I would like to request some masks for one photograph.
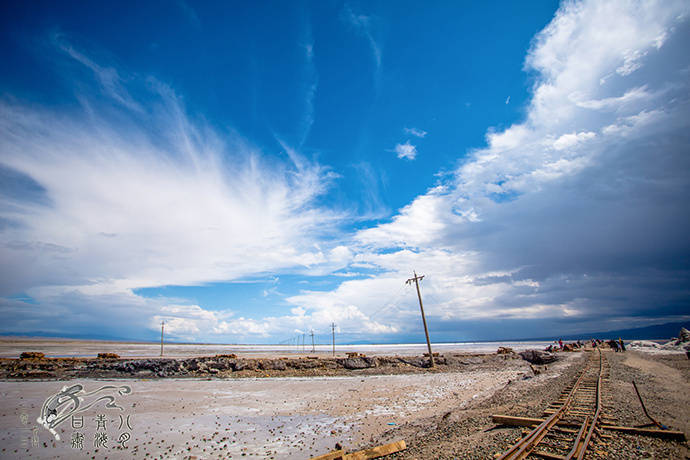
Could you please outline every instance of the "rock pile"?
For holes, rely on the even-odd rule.
[[[634,348],[641,348],[656,349],[661,348],[661,345],[655,342],[646,340],[634,340],[636,341],[631,341],[628,345],[629,347]]]
[[[542,365],[550,363],[558,360],[558,356],[551,353],[532,349],[534,350],[528,350],[518,353],[522,358],[532,364]]]
[[[686,352],[690,359],[690,331],[683,327],[681,329],[677,338],[673,338],[666,343],[661,345],[655,342],[646,340],[638,340],[632,341],[628,344],[631,348],[645,350],[655,350],[671,352]]]
[[[216,376],[221,377],[258,375],[262,376],[289,375],[331,375],[376,368],[417,368],[421,369],[429,367],[430,362],[428,358],[417,356],[368,357],[361,355],[344,358],[303,357],[299,358],[237,358],[234,354],[182,359],[162,358],[134,359],[122,359],[111,353],[102,353],[96,358],[46,358],[40,353],[23,353],[20,360],[0,359],[0,378],[33,378],[38,376],[37,371],[41,373],[40,378],[112,378],[123,377],[127,378],[202,377]],[[447,365],[448,361],[443,355],[433,359],[437,365]],[[457,366],[464,363],[452,358],[452,365]],[[478,362],[483,362],[482,358],[477,357]]]
[[[673,339],[660,347],[663,349],[668,350],[679,351],[683,351],[690,352],[690,331],[682,326],[678,338],[673,338]]]
[[[24,360],[37,359],[42,359],[45,357],[44,353],[38,352],[24,352],[20,354],[20,359]]]
[[[118,359],[121,357],[120,356],[114,353],[98,353],[98,358],[101,359]]]

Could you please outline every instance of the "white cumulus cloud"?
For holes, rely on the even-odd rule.
[[[417,152],[416,146],[411,144],[408,140],[403,144],[396,144],[394,150],[398,158],[402,159],[413,160],[416,158]]]

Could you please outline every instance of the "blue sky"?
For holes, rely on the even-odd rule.
[[[180,340],[218,342],[279,342],[312,329],[325,338],[333,321],[346,341],[417,341],[423,338],[414,290],[404,284],[414,269],[426,275],[422,285],[433,340],[444,341],[529,337],[638,326],[689,318],[688,169],[688,6],[683,2],[553,2],[509,3],[329,2],[199,3],[181,1],[107,4],[6,2],[2,7],[0,97],[0,301],[1,333],[35,333],[152,339],[164,318],[171,337]]]

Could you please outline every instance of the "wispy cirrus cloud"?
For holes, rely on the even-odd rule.
[[[114,100],[130,110],[139,112],[143,112],[143,108],[131,96],[125,87],[126,83],[120,74],[114,67],[106,66],[102,66],[74,47],[62,34],[57,33],[52,35],[52,41],[58,48],[76,61],[92,71],[95,77],[100,84],[104,92]]]
[[[364,37],[367,41],[371,50],[372,55],[375,66],[375,78],[378,85],[382,63],[382,48],[379,42],[374,38],[373,25],[373,18],[370,16],[356,12],[352,8],[349,4],[345,4],[343,11],[343,16],[347,23],[353,27],[357,33]]]
[[[420,138],[425,138],[428,133],[426,131],[416,128],[412,127],[414,128],[404,128],[404,132],[407,134]]]
[[[117,310],[139,309],[142,324],[155,315],[166,315],[181,332],[190,333],[195,318],[180,318],[175,324],[173,311],[161,300],[144,299],[132,293],[137,288],[166,285],[197,285],[287,269],[308,270],[325,263],[333,267],[333,253],[321,239],[326,234],[332,236],[345,215],[318,206],[315,200],[327,190],[334,177],[327,168],[303,158],[297,151],[290,151],[292,164],[269,158],[236,132],[221,137],[210,127],[191,118],[173,89],[148,76],[141,78],[98,63],[60,37],[57,45],[69,58],[91,70],[102,88],[99,94],[79,94],[80,100],[88,101],[89,110],[67,114],[16,100],[0,102],[0,166],[14,182],[14,191],[0,196],[0,252],[3,262],[0,290],[5,297],[23,291],[50,312],[63,311],[62,321],[51,322],[51,327],[65,327],[70,322],[97,324],[102,316],[117,316]],[[6,298],[2,309],[6,324],[20,325],[21,310]],[[146,89],[146,108],[127,91],[132,84]],[[232,323],[201,312],[203,321],[215,321],[218,332],[229,328]],[[79,301],[102,307],[85,313],[67,306]],[[114,103],[119,115],[110,117]],[[241,306],[228,303],[227,311]]]
[[[319,80],[319,76],[314,61],[314,42],[312,34],[311,27],[307,21],[304,30],[304,37],[301,46],[304,51],[304,55],[305,67],[304,71],[305,89],[304,104],[305,108],[303,117],[301,121],[301,131],[298,148],[302,148],[310,133],[315,120],[314,109],[315,100],[317,93]]]

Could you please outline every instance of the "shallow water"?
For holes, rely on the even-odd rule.
[[[23,351],[39,351],[50,357],[96,357],[98,353],[115,353],[123,357],[160,357],[160,344],[149,343],[110,342],[5,338],[0,341],[0,358],[17,358]],[[313,353],[311,346],[299,347],[292,345],[230,345],[208,344],[164,344],[164,357],[181,358],[233,353],[249,357],[317,355],[325,357],[332,355],[332,345],[315,345]],[[548,341],[507,341],[503,342],[478,342],[432,343],[432,351],[440,353],[494,353],[500,346],[512,348],[517,351],[533,348],[542,349],[552,343]],[[427,344],[374,344],[336,345],[336,355],[341,356],[348,352],[360,352],[370,356],[383,355],[420,355],[427,352]]]

